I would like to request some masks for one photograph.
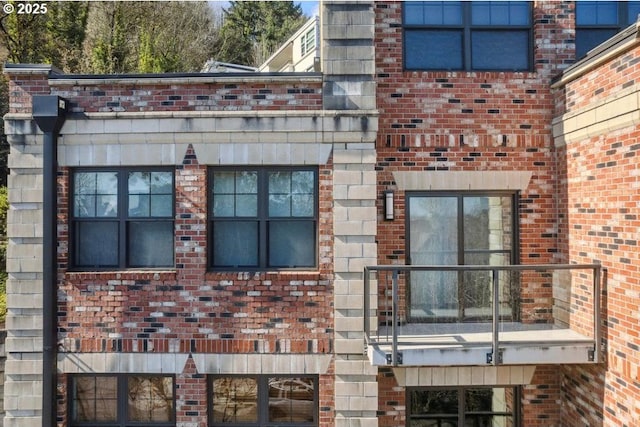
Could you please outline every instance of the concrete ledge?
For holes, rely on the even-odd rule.
[[[393,368],[393,372],[400,386],[452,386],[463,385],[467,386],[472,385],[515,385],[530,384],[536,368],[536,365],[526,366],[478,366],[456,367],[423,367],[401,368]]]
[[[199,354],[191,354],[199,374],[323,374],[327,373],[332,357],[331,355],[295,354]],[[162,373],[181,374],[190,355],[185,353],[164,353],[160,354],[146,353],[59,353],[58,358],[58,373]]]
[[[527,189],[533,173],[530,171],[498,171],[489,170],[485,171],[432,171],[428,172],[416,171],[393,171],[394,179],[399,190],[407,191],[420,190],[430,191],[437,190],[453,190],[457,191],[470,190],[519,190],[523,191]]]

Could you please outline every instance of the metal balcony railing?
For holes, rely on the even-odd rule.
[[[479,265],[433,266],[369,266],[364,268],[364,328],[367,350],[371,363],[375,365],[434,366],[469,365],[591,363],[599,363],[600,324],[601,266],[597,264],[540,264],[495,266]]]

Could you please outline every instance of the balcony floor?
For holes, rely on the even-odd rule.
[[[410,366],[468,366],[492,364],[492,325],[488,323],[409,323],[398,327],[398,351],[401,355],[397,361],[399,365]],[[578,333],[570,329],[557,327],[551,324],[526,324],[515,322],[501,322],[499,336],[500,356],[497,363],[507,365],[542,364],[593,363],[594,339]],[[370,344],[368,349],[369,359],[373,365],[388,365],[392,353],[391,336],[391,327],[381,326],[374,338],[378,339]]]

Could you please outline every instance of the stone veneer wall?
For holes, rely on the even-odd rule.
[[[374,169],[375,159],[375,132],[368,138],[342,145],[335,144],[333,153],[334,179],[334,290],[335,344],[335,427],[374,427],[378,425],[376,367],[372,366],[364,353],[364,301],[363,266],[376,264],[376,174]],[[374,21],[373,2],[355,2],[327,1],[321,3],[322,68],[325,75],[323,90],[325,108],[330,109],[371,111],[376,107],[374,75]],[[361,122],[362,130],[377,131],[377,120],[370,120],[363,116]]]

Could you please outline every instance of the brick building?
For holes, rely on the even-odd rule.
[[[5,125],[10,144],[7,354],[5,392],[5,426],[372,426],[634,426],[640,418],[638,237],[640,201],[638,64],[639,48],[636,2],[356,2],[331,2],[320,5],[321,72],[306,73],[216,73],[153,75],[65,75],[48,66],[6,64],[11,100]]]

